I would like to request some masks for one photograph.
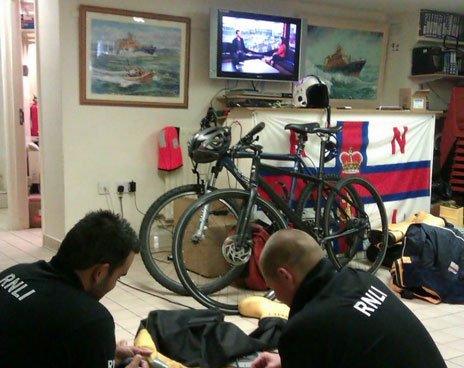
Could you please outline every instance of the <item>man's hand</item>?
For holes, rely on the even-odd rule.
[[[134,357],[137,354],[147,357],[151,355],[152,351],[148,349],[145,348],[141,348],[133,346],[129,346],[126,341],[122,340],[124,341],[117,342],[115,355],[116,361],[121,361],[125,359],[130,357]]]
[[[141,355],[135,355],[132,360],[130,364],[125,367],[126,368],[149,368],[149,365],[147,361],[145,361]]]
[[[264,353],[260,353],[258,357],[252,362],[251,367],[252,368],[281,368],[281,360],[279,354],[266,352],[262,352]]]

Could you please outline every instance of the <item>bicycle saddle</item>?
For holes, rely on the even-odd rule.
[[[313,122],[314,123],[296,124],[287,124],[283,129],[290,130],[297,132],[301,134],[313,134],[317,133],[330,134],[334,134],[340,131],[342,127],[341,126],[324,128],[325,127],[320,127],[319,123]]]

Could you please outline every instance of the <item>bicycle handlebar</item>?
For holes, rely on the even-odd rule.
[[[253,138],[254,134],[255,135],[264,129],[265,125],[265,123],[263,122],[261,122],[258,124],[249,131],[245,136],[240,139],[239,144],[249,144]]]

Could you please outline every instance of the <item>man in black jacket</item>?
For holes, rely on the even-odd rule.
[[[114,323],[112,316],[104,306],[98,302],[106,293],[113,289],[119,277],[126,274],[139,248],[137,236],[127,221],[108,211],[99,211],[88,214],[68,232],[55,257],[49,262],[41,261],[30,264],[19,264],[0,272],[0,366],[11,368],[29,366],[38,368],[45,367],[59,367],[114,368],[118,362],[132,356],[136,356],[126,368],[148,367],[139,354],[148,355],[150,351],[115,344]]]
[[[236,36],[232,42],[231,54],[232,58],[232,63],[235,69],[239,67],[241,62],[246,59],[245,58],[247,53],[252,53],[252,51],[246,48],[242,35],[241,31],[240,30],[236,30]]]
[[[380,280],[368,273],[347,268],[337,272],[328,260],[324,259],[323,251],[313,238],[300,230],[281,230],[270,237],[264,248],[260,261],[260,267],[267,284],[275,290],[278,299],[290,306],[289,319],[279,341],[279,354],[263,353],[253,362],[252,368],[304,367],[371,368],[379,367],[445,368],[446,364],[431,337],[418,319]]]

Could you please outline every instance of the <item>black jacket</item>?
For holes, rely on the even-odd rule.
[[[336,272],[328,260],[322,260],[305,278],[295,296],[291,307],[289,321],[280,338],[279,347],[283,368],[305,367],[318,368],[374,368],[378,367],[393,368],[445,368],[446,366],[436,346],[426,329],[410,310],[377,278],[365,272],[348,269]]]
[[[140,328],[146,328],[156,343],[158,350],[165,355],[188,366],[213,368],[226,366],[226,364],[238,358],[258,351],[275,349],[286,320],[279,318],[264,318],[260,320],[258,328],[248,336],[242,330],[232,323],[224,322],[224,316],[221,312],[214,310],[156,310],[149,313],[148,319],[142,320]]]
[[[68,367],[103,368],[114,367],[115,343],[113,318],[104,306],[84,292],[80,279],[72,272],[65,272],[54,257],[50,263],[43,261],[30,264],[20,264],[0,272],[0,366],[9,368],[29,366],[36,367]]]
[[[244,53],[251,52],[250,50],[246,48],[244,42],[243,38],[239,38],[241,39],[239,40],[236,38],[234,38],[232,42],[232,52],[235,53],[239,52],[239,51]]]

